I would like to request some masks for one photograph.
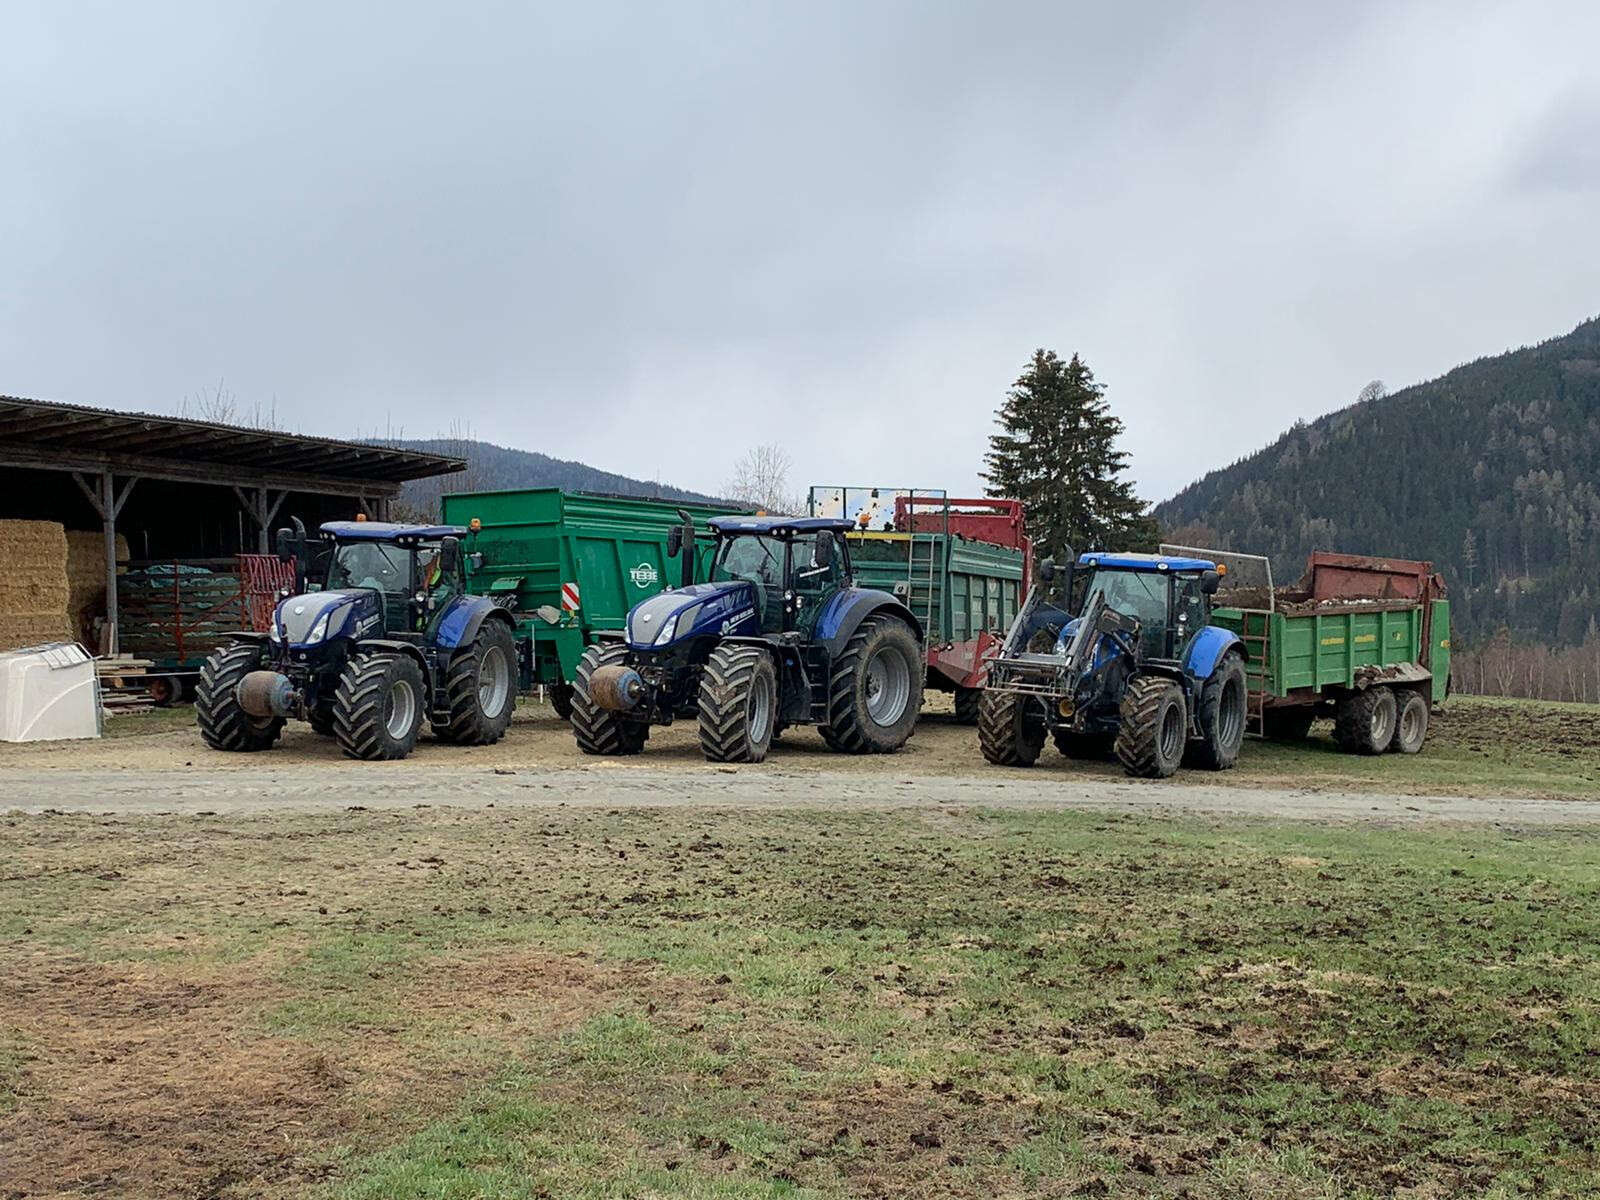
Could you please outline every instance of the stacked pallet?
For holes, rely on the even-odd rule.
[[[67,538],[62,524],[46,521],[0,520],[0,650],[74,639],[75,635],[69,616],[70,589],[67,576]]]
[[[101,704],[107,716],[130,715],[149,711],[155,706],[153,697],[146,686],[146,672],[153,664],[148,660],[123,655],[116,657],[103,657],[96,660],[96,670],[101,686]]]
[[[77,640],[87,648],[99,644],[95,626],[106,614],[106,579],[104,531],[68,530],[66,568],[69,589],[68,612],[76,631]],[[127,538],[119,534],[116,539],[116,554],[119,563],[125,563],[129,556]]]

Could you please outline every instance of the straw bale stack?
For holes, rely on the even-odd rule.
[[[0,522],[0,649],[10,649],[42,642],[72,639],[75,635],[68,613],[70,590],[67,577],[67,538],[59,522],[9,520]]]
[[[106,606],[104,535],[100,530],[87,531],[67,530],[66,534],[67,546],[66,569],[69,590],[67,611],[76,628],[78,640],[86,646],[95,646],[94,622],[105,616]],[[119,574],[127,569],[121,565],[129,559],[129,546],[126,538],[119,533],[115,539]]]

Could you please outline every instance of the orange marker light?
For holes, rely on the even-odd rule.
[[[479,518],[474,517],[469,522],[469,530],[475,533],[481,530],[482,524]]]
[[[364,512],[357,512],[355,519],[358,522],[364,522],[369,520]]]

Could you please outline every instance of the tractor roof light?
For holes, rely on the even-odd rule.
[[[474,517],[468,522],[468,527],[471,532],[476,533],[480,531],[482,527],[482,523],[479,518]]]
[[[364,522],[368,520],[367,515],[363,512],[358,512],[355,517],[356,522]]]

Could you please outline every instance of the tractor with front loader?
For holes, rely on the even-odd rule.
[[[208,658],[200,674],[195,705],[201,736],[212,749],[257,752],[274,745],[289,717],[307,720],[317,733],[333,737],[346,757],[369,760],[398,760],[412,752],[425,721],[438,739],[469,746],[498,742],[511,720],[517,689],[517,654],[510,615],[487,598],[466,593],[462,527],[346,521],[324,523],[314,541],[297,520],[294,528],[278,531],[278,557],[295,565],[295,584],[281,593],[267,632],[236,632]],[[325,576],[321,590],[308,590],[308,572]]]
[[[1048,738],[1068,757],[1103,757],[1113,753],[1129,775],[1154,778],[1171,776],[1183,761],[1220,771],[1236,763],[1246,728],[1248,699],[1245,646],[1236,632],[1211,623],[1211,601],[1221,579],[1215,563],[1197,558],[1166,555],[1090,553],[1067,565],[1062,593],[1051,599],[1058,573],[1053,563],[1043,563],[1044,586],[1034,589],[990,667],[979,713],[979,740],[984,757],[999,766],[1033,766]],[[1077,582],[1082,584],[1077,615],[1072,614]]]
[[[584,654],[576,674],[570,721],[579,749],[591,755],[629,755],[642,751],[651,727],[686,718],[697,721],[704,757],[715,762],[760,762],[785,726],[814,725],[831,749],[854,753],[891,753],[907,742],[918,718],[924,685],[922,626],[907,606],[888,592],[854,586],[847,535],[854,523],[840,518],[718,516],[708,522],[715,539],[707,582],[695,582],[695,527],[688,519],[669,533],[668,551],[680,559],[680,586],[641,601],[628,612],[623,630],[604,634]]]

